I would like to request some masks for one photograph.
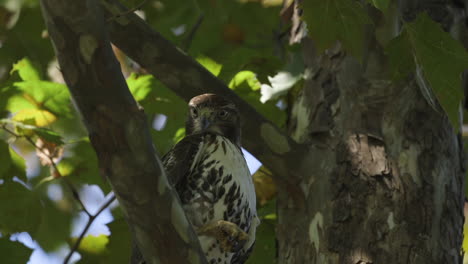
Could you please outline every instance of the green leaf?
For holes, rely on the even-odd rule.
[[[48,63],[52,60],[54,55],[52,45],[50,45],[50,39],[42,37],[41,36],[45,28],[44,21],[40,8],[37,8],[38,1],[30,0],[25,0],[28,2],[36,2],[34,6],[28,5],[28,8],[22,8],[20,12],[18,10],[18,21],[13,27],[6,30],[2,29],[2,45],[0,55],[0,65],[3,67],[10,67],[15,62],[27,56],[36,64],[41,66],[40,69],[45,68]],[[14,2],[18,3],[24,1],[11,0],[10,2]]]
[[[9,152],[11,161],[9,170],[5,173],[6,178],[7,177],[9,176],[11,178],[15,176],[17,177],[24,182],[28,181],[27,180],[26,175],[26,166],[24,158],[17,154],[13,149],[13,148],[9,147]]]
[[[390,3],[390,0],[367,0],[368,2],[374,6],[382,11],[386,11]]]
[[[12,164],[11,158],[10,156],[9,145],[6,143],[2,141],[0,141],[0,160],[2,164],[0,167],[0,178],[5,178],[8,176],[12,177],[11,175],[7,175],[6,173],[10,168]]]
[[[145,99],[147,95],[151,92],[154,80],[154,78],[150,75],[139,75],[135,73],[132,73],[127,79],[127,84],[136,101],[140,101]]]
[[[65,158],[60,161],[58,165],[59,170],[63,176],[67,176],[73,182],[79,184],[93,184],[97,185],[101,188],[104,193],[108,193],[110,190],[110,186],[103,178],[99,173],[99,169],[96,154],[89,141],[89,139],[85,139],[81,140],[72,147],[71,151],[74,155]]]
[[[15,176],[26,183],[27,180],[25,172],[26,168],[24,159],[15,152],[6,142],[0,141],[0,160],[2,165],[0,167],[0,179],[7,179],[7,180],[11,179]]]
[[[389,64],[392,71],[392,78],[395,80],[400,80],[406,78],[410,74],[414,73],[415,69],[415,64],[411,44],[408,40],[409,40],[408,32],[404,30],[400,35],[390,41],[386,49],[389,56]]]
[[[48,81],[34,80],[36,81],[29,81],[17,82],[13,85],[25,93],[24,97],[30,101],[33,101],[36,107],[40,107],[42,109],[48,110],[55,114],[59,114],[62,116],[70,116],[71,111],[70,104],[70,95],[67,87],[63,84],[50,82]]]
[[[14,241],[10,241],[7,237],[2,237],[0,240],[0,255],[2,259],[2,264],[10,264],[27,263],[31,255],[33,250],[23,245],[22,243]]]
[[[36,194],[17,182],[8,181],[1,185],[0,186],[0,201],[4,201],[0,205],[0,231],[4,234],[9,234],[17,232],[25,232],[34,233],[38,228],[41,217],[41,204]]]
[[[222,65],[217,63],[217,62],[208,57],[199,55],[196,59],[198,63],[199,63],[209,71],[215,76],[218,76],[221,71],[222,67]]]
[[[167,152],[174,144],[174,136],[179,129],[185,126],[185,122],[187,110],[187,103],[179,97],[173,92],[161,83],[157,81],[154,89],[151,95],[147,97],[148,98],[140,103],[144,108],[146,113],[153,117],[157,114],[162,114],[166,116],[167,120],[163,130],[157,131],[153,129],[151,132],[156,148],[161,155]]]
[[[41,247],[43,249],[48,252],[53,251],[57,249],[66,242],[69,238],[71,228],[72,218],[71,214],[60,209],[50,200],[45,199],[41,202],[43,202],[44,207],[40,224],[36,233],[32,234],[33,239],[35,239]]]
[[[59,145],[63,145],[64,143],[61,136],[55,132],[49,129],[43,128],[36,128],[34,131],[36,135],[40,137],[49,142],[55,143],[55,144]]]
[[[97,255],[102,254],[104,253],[106,246],[109,242],[109,238],[105,235],[100,235],[96,236],[90,235],[84,237],[80,244],[78,249],[80,253],[93,254]],[[71,242],[75,243],[77,238],[73,238]]]
[[[109,242],[109,238],[105,235],[99,235],[97,236],[89,235],[84,237],[79,246],[77,251],[81,254],[81,259],[76,263],[84,263],[88,264],[95,263],[104,263],[101,261],[105,255],[109,253],[106,248],[106,246]],[[73,238],[71,242],[74,244],[77,238]],[[111,263],[117,263],[116,261]]]
[[[30,109],[37,109],[46,110],[64,116],[70,115],[69,94],[67,87],[63,84],[46,81],[41,80],[38,70],[34,67],[29,59],[24,58],[14,65],[10,73],[17,72],[22,80],[22,81],[13,83],[13,85],[18,91],[22,91],[23,95],[17,95],[13,98],[10,98],[8,104],[8,110],[14,113],[21,110]]]
[[[12,69],[10,72],[10,74],[17,72],[22,80],[27,81],[33,81],[40,80],[40,76],[38,70],[35,69],[31,62],[28,58],[24,58],[14,64]]]
[[[390,60],[390,64],[394,77],[404,77],[416,71],[415,66],[417,65],[420,71],[448,116],[449,120],[456,131],[459,129],[458,118],[459,104],[463,97],[463,92],[461,88],[461,73],[468,68],[468,54],[460,43],[452,38],[449,33],[443,31],[439,24],[431,20],[428,14],[424,13],[419,15],[414,22],[405,24],[402,32],[400,36],[390,42],[387,50]],[[423,94],[427,94],[428,91],[422,90]]]
[[[47,128],[43,128],[19,122],[6,119],[0,119],[0,124],[7,124],[12,125],[20,136],[24,136],[28,137],[37,136],[49,142],[54,143],[58,145],[63,145],[64,143],[62,137],[57,133]],[[26,120],[23,122],[28,122],[32,120]]]
[[[247,262],[247,264],[271,264],[276,263],[276,247],[275,243],[276,237],[275,229],[276,227],[276,223],[275,219],[267,218],[267,217],[272,215],[276,215],[276,201],[271,199],[264,207],[260,208],[258,214],[261,219],[261,223],[258,227],[256,233],[256,243],[253,251],[251,256]]]
[[[215,2],[208,0],[196,1],[198,8],[191,8],[196,20],[199,14],[195,10],[200,10],[203,14],[203,20],[197,30],[190,47],[189,53],[195,57],[201,54],[210,58],[223,66],[218,77],[227,83],[238,72],[244,70],[249,70],[257,73],[259,79],[266,80],[266,76],[274,74],[274,70],[280,67],[281,61],[276,58],[277,44],[274,40],[276,31],[280,30],[278,15],[280,11],[280,6],[273,6],[267,7],[258,1],[240,1],[222,0]],[[190,29],[181,38],[183,43],[190,33]],[[193,26],[193,22],[189,24]]]
[[[107,257],[107,261],[104,263],[127,263],[130,258],[131,252],[131,238],[128,226],[126,222],[122,219],[115,219],[113,222],[107,225],[109,227],[111,234],[108,245],[107,244],[107,249],[110,253]]]
[[[14,115],[13,120],[20,122],[24,122],[26,120],[33,120],[33,125],[40,127],[48,126],[49,125],[55,121],[56,121],[57,117],[53,114],[50,112],[46,110],[34,109],[22,109]]]
[[[309,34],[314,40],[320,53],[326,49],[331,47],[338,39],[346,49],[354,56],[360,59],[363,53],[365,36],[365,25],[372,23],[363,6],[359,1],[341,0],[310,0],[302,2],[303,13],[303,17],[307,24]]]
[[[12,97],[18,94],[19,93],[17,88],[12,85],[12,84],[8,82],[1,85],[4,85],[4,87],[1,87],[0,90],[0,118],[2,117],[2,113],[6,112],[8,103],[11,97]]]
[[[31,98],[30,97],[26,98],[24,94],[16,94],[8,98],[6,105],[6,110],[11,111],[9,112],[15,113],[24,109],[37,109],[39,103],[35,101]],[[16,86],[15,89],[17,89]]]

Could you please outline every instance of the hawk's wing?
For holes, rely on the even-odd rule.
[[[191,166],[203,140],[204,140],[204,134],[193,134],[185,137],[179,142],[167,153],[163,156],[162,161],[168,178],[174,187],[185,177],[188,176],[189,171]]]

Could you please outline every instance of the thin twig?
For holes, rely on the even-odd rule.
[[[62,177],[61,179],[64,179],[64,181],[71,191],[73,196],[78,203],[79,203],[82,209],[86,214],[89,218],[90,217],[92,216],[90,212],[87,209],[81,199],[78,192],[73,184],[68,181],[68,179]]]
[[[68,264],[68,263],[72,256],[77,250],[80,244],[87,232],[90,227],[96,218],[115,200],[115,196],[113,195],[107,202],[103,204],[97,212],[96,214],[92,215],[90,215],[87,223],[85,227],[78,238],[75,242],[69,253],[64,260],[63,264]]]
[[[42,148],[38,146],[37,145],[30,137],[26,136],[21,136],[10,130],[4,125],[3,127],[2,125],[3,130],[16,137],[17,138],[25,138],[34,148],[38,150],[47,157],[54,170],[59,176],[60,179],[63,179],[67,186],[71,191],[73,196],[77,201],[80,205],[83,211],[90,217],[91,215],[90,213],[85,206],[80,197],[78,191],[74,185],[66,178],[61,175],[59,170],[58,169],[57,165],[49,153],[48,153]]]
[[[41,152],[49,159],[50,163],[57,174],[59,175],[60,179],[64,180],[66,184],[70,189],[74,198],[80,205],[88,217],[88,221],[84,229],[80,234],[80,235],[73,246],[71,250],[65,259],[63,264],[68,264],[68,263],[72,256],[77,250],[80,244],[86,233],[94,221],[115,199],[114,195],[105,203],[101,206],[99,210],[94,215],[89,212],[82,201],[76,188],[70,181],[61,175],[58,169],[57,165],[51,156],[42,148],[37,145],[30,137],[26,136],[22,136],[17,134],[13,131],[9,130],[4,124],[2,127],[3,130],[17,138],[24,138],[35,148]]]
[[[204,17],[204,13],[201,13],[198,18],[195,24],[192,28],[184,41],[182,45],[182,49],[186,52],[187,52],[194,38],[196,32],[200,26],[202,22]]]

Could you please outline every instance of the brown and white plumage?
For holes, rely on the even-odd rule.
[[[202,229],[219,220],[223,220],[234,224],[247,235],[246,240],[238,247],[234,246],[230,251],[221,245],[219,239],[204,233],[199,233],[200,242],[209,263],[243,264],[249,255],[255,241],[255,232],[259,222],[256,210],[256,201],[254,185],[240,146],[240,117],[236,106],[231,102],[218,95],[210,94],[203,94],[192,99],[189,103],[189,114],[186,124],[186,136],[163,157],[163,163],[170,180],[175,187],[188,217],[196,229]]]

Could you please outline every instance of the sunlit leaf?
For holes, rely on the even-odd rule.
[[[38,228],[41,218],[41,204],[36,194],[19,183],[12,181],[8,181],[1,185],[0,186],[0,210],[0,232],[4,234],[19,232],[35,232]]]
[[[17,89],[13,85],[8,83],[4,83],[3,85],[5,86],[1,87],[0,85],[0,118],[4,117],[6,117],[1,115],[4,114],[6,114],[5,113],[7,109],[8,111],[7,106],[11,98],[19,93]]]
[[[81,241],[80,245],[78,248],[78,252],[83,255],[83,254],[90,255],[101,255],[105,253],[106,253],[106,246],[109,242],[109,238],[105,235],[101,235],[95,236],[91,235],[87,235]],[[71,240],[71,244],[77,243],[76,242],[77,238],[72,238]]]
[[[22,94],[16,94],[8,98],[6,109],[13,113],[15,113],[24,109],[37,109],[38,107],[39,102],[36,102],[32,97]]]
[[[185,136],[185,128],[181,128],[177,130],[174,136],[173,141],[176,143],[183,139]]]
[[[24,58],[14,64],[12,70],[10,71],[10,75],[11,74],[17,71],[22,80],[27,81],[35,81],[40,80],[40,75],[37,69],[32,65],[31,61],[27,58]]]
[[[56,121],[57,117],[53,114],[46,110],[34,109],[24,109],[17,112],[13,118],[13,120],[17,121],[22,122],[26,120],[34,120],[34,124],[33,125],[40,127],[48,126],[49,125],[55,121]]]
[[[67,88],[64,84],[55,83],[47,81],[37,80],[39,81],[29,81],[19,82],[13,83],[17,88],[25,93],[24,97],[30,101],[35,102],[36,107],[46,110],[48,110],[55,114],[59,114],[63,116],[69,116],[71,112],[70,103],[70,97],[69,92]]]
[[[217,63],[217,62],[208,57],[204,56],[199,56],[196,58],[197,62],[198,62],[215,76],[218,76],[221,71],[222,67],[222,65]]]
[[[23,245],[22,243],[14,241],[10,241],[7,237],[2,237],[0,240],[0,248],[1,264],[12,264],[27,263],[31,255],[33,250]]]
[[[127,84],[129,88],[135,99],[135,100],[140,101],[146,98],[147,95],[151,92],[154,80],[154,76],[153,78],[152,75],[138,75],[134,73],[132,73],[127,79]]]

